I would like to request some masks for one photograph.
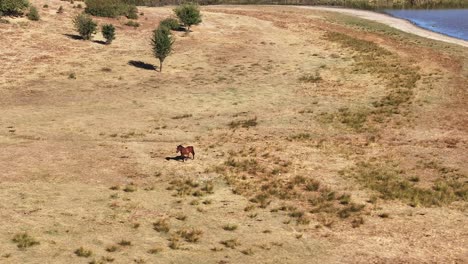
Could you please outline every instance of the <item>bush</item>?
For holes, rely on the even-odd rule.
[[[162,20],[159,25],[162,26],[166,27],[171,30],[176,30],[180,28],[180,25],[178,20],[174,18],[165,18],[167,19]]]
[[[80,14],[75,17],[73,21],[75,28],[78,32],[81,37],[85,40],[89,40],[92,39],[92,35],[96,33],[97,24],[88,16],[84,14]]]
[[[191,3],[187,3],[181,5],[174,9],[175,14],[186,28],[186,31],[189,32],[192,25],[196,25],[202,22],[200,11],[198,5],[199,4]]]
[[[61,6],[60,6],[57,11],[58,14],[62,14],[64,11],[63,7]]]
[[[34,21],[38,21],[40,18],[37,8],[34,6],[30,6],[29,12],[27,16],[28,19]]]
[[[29,2],[26,0],[0,0],[0,14],[7,15],[20,15],[25,8],[29,6]]]
[[[115,27],[111,24],[105,24],[107,25],[103,25],[101,30],[103,35],[106,40],[107,45],[108,44],[112,44],[111,43],[115,38]]]
[[[126,17],[129,19],[138,19],[138,11],[136,7],[137,6],[134,6],[130,5],[129,7],[128,5],[128,9],[126,13]]]
[[[135,27],[135,28],[140,26],[141,25],[137,22],[131,20],[126,23],[125,24],[125,25],[133,27]]]
[[[153,36],[151,40],[152,41],[153,51],[154,56],[159,59],[160,63],[160,72],[162,72],[162,65],[166,57],[171,53],[172,49],[172,45],[174,42],[171,35],[170,31],[167,27],[161,26],[160,26],[153,32]]]
[[[85,12],[94,16],[109,17],[113,18],[124,15],[130,18],[133,17],[137,18],[137,10],[135,5],[126,3],[122,0],[85,0],[86,5]]]

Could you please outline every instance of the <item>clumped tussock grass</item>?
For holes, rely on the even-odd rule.
[[[200,184],[191,179],[176,179],[178,180],[174,180],[169,183],[171,185],[166,189],[169,190],[175,190],[176,192],[175,196],[184,196],[191,195],[196,197],[200,197],[208,194],[212,194],[214,191],[214,186],[212,182],[208,181],[204,184],[200,186]]]
[[[300,82],[309,83],[316,83],[322,81],[322,77],[321,77],[319,72],[317,71],[313,74],[305,74],[298,78]]]
[[[309,133],[300,133],[289,137],[289,140],[294,141],[303,141],[310,140],[314,137]]]
[[[159,232],[161,232],[165,233],[169,232],[170,228],[169,220],[166,218],[162,218],[153,223],[153,229]]]
[[[147,251],[149,254],[155,254],[160,253],[163,249],[160,247],[154,247],[150,249]]]
[[[123,239],[117,243],[121,246],[130,246],[132,245],[131,241],[130,241]]]
[[[17,244],[17,247],[22,250],[27,249],[25,248],[31,247],[35,245],[39,245],[41,243],[35,239],[31,236],[25,232],[25,233],[16,234],[13,238],[12,241]]]
[[[75,255],[77,255],[79,257],[85,257],[85,258],[89,257],[93,254],[91,250],[85,249],[82,247],[78,248],[78,249],[74,251]]]
[[[134,184],[129,184],[125,186],[123,190],[125,192],[134,192],[138,189],[137,188]]]
[[[404,177],[405,172],[397,167],[382,163],[378,163],[360,162],[353,168],[345,172],[345,174],[353,177],[361,184],[365,187],[378,192],[381,198],[387,200],[400,200],[408,203],[413,206],[425,206],[425,207],[446,205],[456,201],[468,201],[468,183],[449,179],[439,179],[434,182],[432,188],[423,188],[415,186],[415,183]]]
[[[220,242],[223,245],[228,248],[234,249],[235,248],[240,245],[240,243],[237,238],[234,239],[224,240]]]
[[[181,237],[177,234],[172,234],[170,238],[169,239],[169,243],[168,245],[170,249],[176,250],[180,248],[181,244]]]
[[[257,121],[257,117],[253,117],[255,118],[249,118],[251,119],[233,121],[228,124],[229,128],[234,129],[236,129],[240,127],[244,128],[248,128],[257,126],[258,122]]]
[[[237,229],[239,227],[235,224],[227,224],[223,226],[223,229],[227,231],[233,231]]]
[[[177,234],[188,242],[194,243],[199,241],[201,239],[203,232],[202,230],[194,228],[185,228],[187,229],[182,229],[177,231]]]
[[[177,119],[175,120],[179,119],[182,119],[192,117],[192,114],[184,114],[182,115],[178,115],[171,118],[173,119]]]

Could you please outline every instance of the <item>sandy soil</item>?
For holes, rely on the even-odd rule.
[[[467,185],[468,122],[467,113],[468,48],[419,38],[376,23],[321,11],[288,7],[225,6],[203,7],[203,23],[193,27],[191,33],[174,32],[174,52],[166,59],[163,73],[156,71],[158,62],[151,53],[150,36],[160,20],[172,15],[172,8],[140,8],[139,28],[125,26],[126,19],[93,18],[100,24],[113,23],[117,29],[117,37],[111,45],[103,45],[99,32],[92,41],[83,41],[77,37],[71,21],[81,11],[68,2],[56,0],[31,0],[39,9],[42,21],[32,22],[22,18],[8,18],[9,24],[0,24],[0,217],[0,263],[370,263],[467,263],[467,201],[460,196]],[[412,201],[400,196],[392,198],[368,187],[351,175],[364,162],[382,164],[378,173],[393,173],[405,179],[412,179],[411,188],[424,188],[434,200],[433,204],[420,204],[417,196]],[[196,158],[184,162],[170,159],[179,144],[195,146]],[[25,233],[38,244],[27,244],[23,249],[15,237]],[[448,201],[440,201],[434,189],[446,191]],[[457,182],[457,193],[447,184]],[[63,14],[55,13],[60,5],[66,10]],[[167,221],[167,231],[160,228],[163,221]]]
[[[364,19],[370,20],[385,24],[405,32],[417,35],[423,37],[446,42],[468,47],[468,42],[466,41],[455,38],[434,32],[418,27],[406,20],[397,18],[384,14],[363,10],[341,8],[321,7],[309,7],[301,6],[297,8],[303,8],[315,10],[329,11],[333,12],[337,12],[358,17]]]

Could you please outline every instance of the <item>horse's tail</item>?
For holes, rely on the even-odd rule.
[[[194,159],[195,155],[195,152],[193,146],[191,150],[193,157],[192,159]]]

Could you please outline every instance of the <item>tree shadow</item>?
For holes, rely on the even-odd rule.
[[[107,45],[108,44],[104,41],[99,40],[95,40],[92,42],[103,45]]]
[[[84,39],[82,37],[78,35],[68,34],[62,34],[65,36],[72,39],[76,40],[80,40]]]
[[[187,158],[187,157],[179,155],[180,156],[169,157],[164,158],[167,160],[185,161]]]
[[[127,63],[130,65],[139,68],[149,70],[156,70],[156,67],[154,65],[150,64],[141,61],[137,61],[131,60]]]

